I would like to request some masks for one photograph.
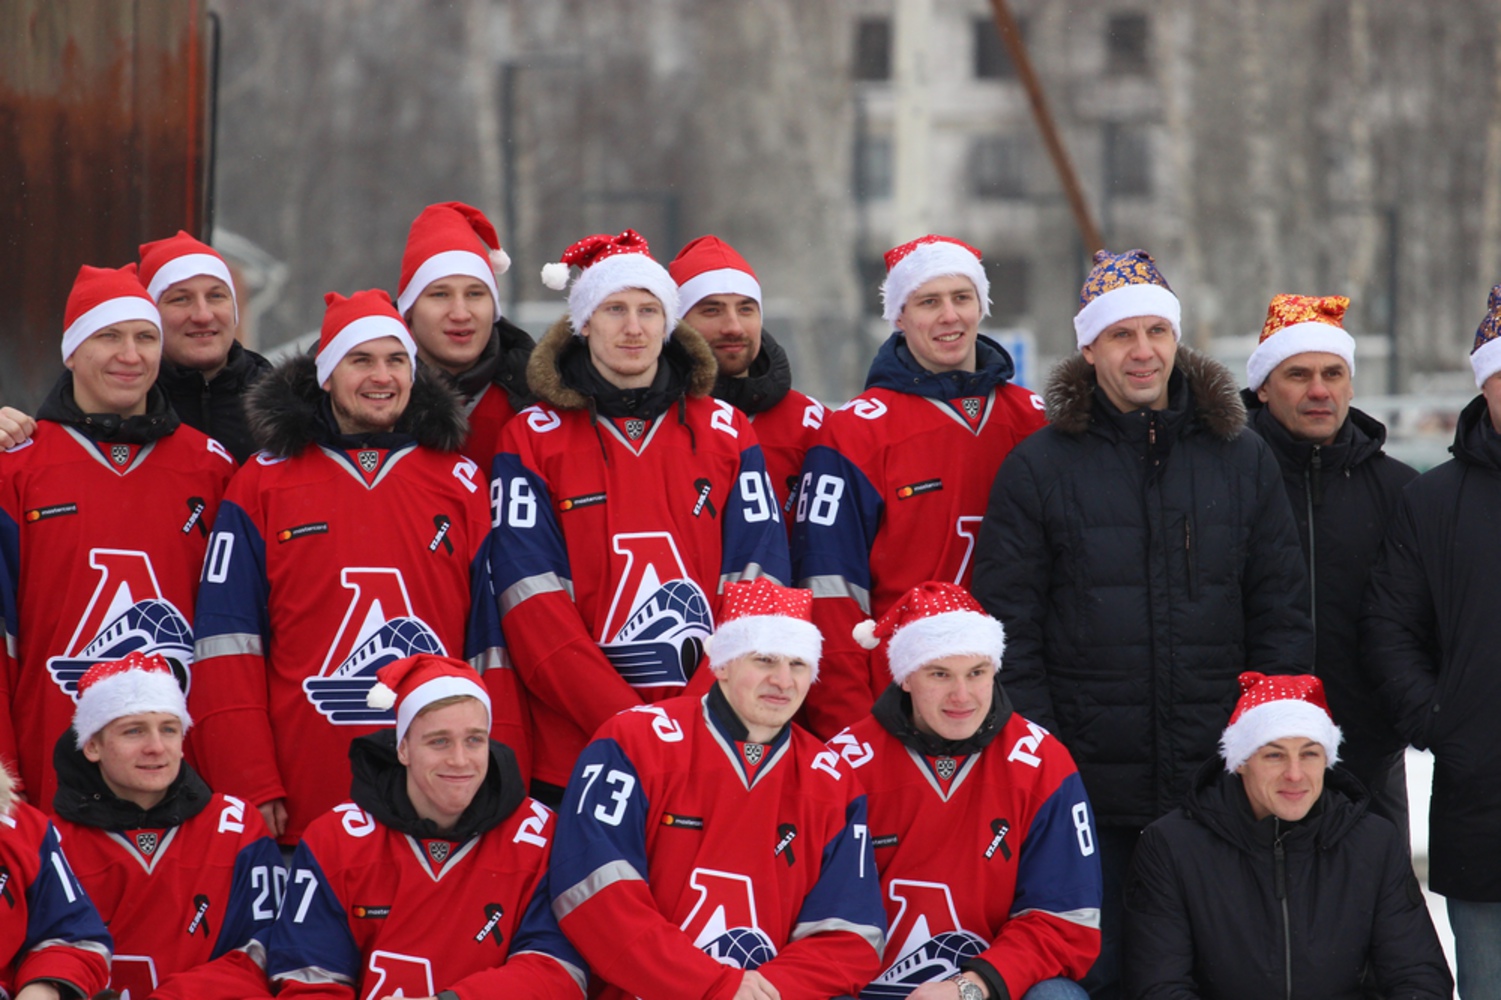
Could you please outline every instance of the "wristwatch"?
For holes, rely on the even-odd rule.
[[[959,993],[959,1000],[985,1000],[985,992],[977,985],[960,973],[948,977],[948,981],[956,983]]]

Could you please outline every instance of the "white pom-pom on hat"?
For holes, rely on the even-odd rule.
[[[541,279],[546,287],[560,291],[567,287],[570,272],[569,265],[561,262],[553,262],[545,265],[541,271]]]
[[[876,621],[868,619],[856,624],[852,630],[852,636],[862,648],[869,650],[875,649],[879,645],[880,639],[875,635]]]
[[[368,707],[378,710],[388,710],[394,707],[396,703],[396,692],[383,683],[377,682],[366,695],[366,702]]]
[[[498,277],[508,272],[512,263],[511,256],[502,248],[489,251],[488,255],[494,274]]]

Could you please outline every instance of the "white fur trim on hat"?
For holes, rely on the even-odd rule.
[[[318,385],[324,385],[345,355],[358,345],[385,337],[393,337],[399,340],[415,363],[417,351],[409,330],[402,322],[388,315],[367,315],[359,318],[345,326],[316,356],[316,366]]]
[[[920,245],[900,260],[889,272],[881,287],[884,320],[893,323],[901,313],[911,294],[925,283],[939,277],[958,276],[968,278],[974,286],[981,303],[983,317],[990,316],[989,284],[981,261],[965,247],[945,240]]]
[[[1285,361],[1298,354],[1314,352],[1334,354],[1345,360],[1352,377],[1354,373],[1355,340],[1347,331],[1326,323],[1309,321],[1292,324],[1262,340],[1252,352],[1247,363],[1248,387],[1253,391],[1258,390],[1273,371]]]
[[[1339,761],[1338,748],[1342,738],[1341,730],[1320,707],[1302,699],[1288,698],[1263,703],[1247,710],[1225,730],[1220,741],[1220,752],[1225,761],[1225,771],[1233,773],[1261,747],[1271,742],[1292,737],[1305,737],[1321,744],[1326,751],[1328,767]]]
[[[184,733],[192,724],[182,690],[173,674],[157,670],[140,670],[132,669],[100,680],[88,687],[80,697],[73,718],[77,747],[81,749],[91,738],[115,720],[130,715],[153,712],[175,715],[181,720]]]
[[[1475,378],[1477,389],[1482,388],[1487,379],[1501,370],[1501,337],[1486,342],[1472,352],[1470,359]]]
[[[234,308],[235,321],[238,325],[238,306],[233,279],[225,262],[215,255],[197,253],[183,255],[168,261],[156,272],[146,290],[154,302],[159,303],[166,291],[174,284],[201,275],[217,278],[225,284],[229,291]]]
[[[71,324],[64,333],[62,341],[62,356],[65,363],[83,342],[96,333],[118,323],[137,320],[151,322],[160,332],[162,324],[159,312],[153,303],[137,295],[125,295],[104,301],[86,312]]]
[[[1181,303],[1175,294],[1163,286],[1149,283],[1138,283],[1115,288],[1098,296],[1081,309],[1074,318],[1077,346],[1081,348],[1092,344],[1105,329],[1123,320],[1146,316],[1159,316],[1169,321],[1177,341],[1181,339]]]
[[[500,315],[500,299],[495,278],[495,270],[491,261],[477,253],[463,250],[451,250],[438,253],[428,258],[418,267],[411,280],[397,298],[397,310],[404,317],[429,284],[440,279],[451,276],[461,276],[473,278],[485,284],[491,295],[496,309],[496,316]]]
[[[645,290],[658,298],[664,310],[667,335],[669,340],[680,316],[678,288],[666,268],[642,253],[618,253],[603,259],[583,270],[570,289],[568,299],[570,320],[574,334],[578,335],[593,313],[606,298],[620,291],[633,288]]]
[[[701,300],[711,295],[740,295],[754,299],[759,307],[762,303],[762,295],[759,283],[753,276],[738,268],[724,268],[700,273],[679,286],[680,309],[685,315]]]
[[[491,702],[488,694],[482,686],[467,678],[450,675],[441,675],[418,686],[399,702],[396,715],[396,738],[398,743],[403,739],[410,725],[423,709],[435,702],[452,696],[468,696],[476,698],[483,704],[486,714],[486,728],[488,729],[492,712]]]
[[[970,611],[948,611],[921,618],[897,630],[891,638],[888,649],[888,659],[893,679],[899,684],[923,666],[936,660],[955,655],[971,655],[987,657],[999,670],[1005,646],[1004,630],[1000,622],[989,615]]]
[[[756,653],[804,660],[811,666],[812,680],[817,681],[822,647],[822,637],[819,629],[809,621],[784,615],[751,615],[733,619],[720,627],[707,642],[711,668],[716,669],[739,657]]]

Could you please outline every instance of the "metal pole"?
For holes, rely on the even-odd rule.
[[[1035,119],[1068,201],[1087,254],[1103,248],[1103,242],[1064,144],[1057,130],[1039,79],[1035,73],[1017,24],[1005,0],[990,0],[997,29],[1010,54],[1020,80],[1026,89]]]

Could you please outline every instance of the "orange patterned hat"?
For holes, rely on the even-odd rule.
[[[1298,354],[1316,352],[1335,354],[1345,361],[1353,376],[1355,341],[1342,327],[1342,321],[1350,301],[1346,296],[1312,296],[1292,294],[1278,294],[1272,299],[1258,344],[1247,362],[1248,387],[1255,392],[1281,363]]]

